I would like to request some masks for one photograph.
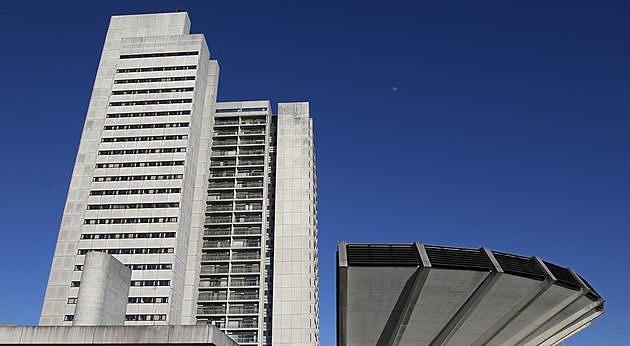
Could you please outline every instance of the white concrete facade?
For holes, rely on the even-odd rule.
[[[316,177],[312,119],[309,112],[309,103],[282,103],[278,105],[275,209],[273,297],[273,313],[272,332],[274,345],[319,345],[318,279],[317,212]]]
[[[190,34],[190,22],[185,12],[112,17],[98,68],[61,224],[40,321],[41,326],[71,325],[74,318],[85,255],[90,251],[108,252],[132,270],[125,325],[165,325],[214,324],[243,345],[318,345],[318,306],[316,184],[312,121],[308,103],[280,103],[275,117],[269,100],[216,103],[219,66],[210,56],[203,34]]]
[[[107,251],[132,268],[132,284],[127,314],[128,324],[180,324],[183,311],[190,311],[194,301],[185,292],[186,283],[196,279],[197,275],[188,270],[189,245],[196,246],[191,233],[200,231],[203,222],[199,209],[205,199],[208,135],[214,111],[219,64],[211,60],[203,35],[189,34],[190,22],[186,13],[169,13],[112,17],[105,41],[71,181],[40,320],[41,325],[71,324],[80,283],[84,255],[87,250]]]

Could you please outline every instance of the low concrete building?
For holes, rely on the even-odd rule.
[[[542,260],[536,257],[526,257],[493,251],[486,248],[474,249],[411,244],[348,244],[341,242],[338,247],[337,286],[337,307],[338,345],[554,345],[589,325],[592,320],[603,313],[603,299],[584,279],[572,270]]]
[[[0,344],[28,344],[49,345],[53,344],[76,345],[172,345],[183,346],[201,345],[214,346],[238,346],[238,344],[217,328],[210,325],[186,326],[178,326],[41,326],[37,327],[15,326],[0,326]]]

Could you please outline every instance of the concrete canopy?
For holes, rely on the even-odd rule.
[[[539,259],[492,251],[486,248],[474,249],[412,244],[349,244],[341,242],[338,249],[337,284],[338,345],[554,345],[587,326],[595,318],[603,313],[603,299],[584,279],[571,270]]]

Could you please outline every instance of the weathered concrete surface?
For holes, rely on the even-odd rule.
[[[43,345],[62,344],[85,345],[104,345],[108,344],[131,345],[192,345],[237,346],[239,345],[214,326],[208,325],[192,326],[41,326],[37,327],[25,326],[0,326],[0,344],[36,344]]]
[[[91,326],[120,325],[124,324],[131,278],[131,270],[111,255],[103,252],[87,252],[85,259],[73,325],[78,326]]]

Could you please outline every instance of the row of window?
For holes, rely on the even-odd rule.
[[[129,297],[128,299],[128,303],[132,304],[153,303],[168,303],[168,297]]]
[[[126,195],[149,194],[161,194],[180,193],[182,188],[157,188],[155,189],[134,189],[112,190],[96,190],[90,191],[90,196],[118,195]]]
[[[121,84],[142,83],[162,82],[181,81],[186,81],[195,80],[195,76],[175,76],[173,77],[169,77],[147,78],[125,79],[114,80],[114,84]]]
[[[176,234],[175,232],[144,232],[140,233],[104,233],[86,234],[82,234],[80,239],[125,239],[148,238],[174,238]]]
[[[182,52],[172,52],[152,53],[132,54],[128,54],[120,55],[119,59],[127,59],[144,58],[165,57],[186,56],[190,56],[197,55],[200,53],[197,51],[184,51]]]
[[[124,265],[132,270],[171,270],[172,268],[172,264],[125,264],[127,265]],[[84,266],[82,265],[75,265],[74,267],[74,271],[82,271]]]
[[[96,219],[85,219],[83,223],[87,225],[106,224],[134,224],[141,223],[139,224],[150,223],[173,223],[177,222],[178,218],[176,217],[152,217],[150,218],[118,218]]]
[[[128,321],[166,321],[166,314],[130,314],[125,316],[127,322]]]
[[[161,100],[144,100],[128,101],[124,101],[110,102],[108,106],[126,106],[145,105],[168,104],[173,104],[192,103],[192,99],[165,99]]]
[[[168,297],[128,297],[128,303],[131,304],[156,303],[168,303]],[[73,297],[67,299],[67,304],[76,304],[79,298]]]
[[[130,286],[134,287],[153,286],[170,286],[170,280],[132,280]],[[71,281],[71,287],[80,287],[80,281]]]
[[[177,122],[175,123],[159,123],[137,124],[128,124],[112,125],[108,125],[104,126],[104,130],[119,130],[138,129],[142,129],[165,128],[171,128],[188,127],[190,122]]]
[[[183,174],[162,174],[158,175],[143,175],[121,176],[104,176],[94,177],[93,180],[95,182],[106,182],[129,181],[134,181],[157,180],[166,180],[183,179]]]
[[[117,69],[116,73],[125,73],[146,72],[153,72],[166,71],[189,70],[193,70],[198,67],[195,65],[181,65],[177,66],[165,66],[153,67],[131,68]]]
[[[241,108],[221,109],[216,109],[216,113],[225,113],[244,112],[250,112],[263,111],[267,111],[267,107],[255,107],[253,108]]]
[[[136,203],[114,204],[91,204],[87,206],[87,210],[107,210],[130,209],[134,209],[157,208],[179,208],[179,202],[163,202],[161,203]]]
[[[173,253],[175,248],[119,248],[117,249],[79,249],[77,252],[78,255],[84,255],[91,251],[98,252],[104,252],[110,254],[158,254]]]
[[[108,163],[100,163],[96,164],[95,168],[124,168],[145,167],[153,167],[176,166],[183,166],[185,161],[149,161],[147,162],[130,162]]]
[[[161,116],[189,115],[191,114],[191,110],[179,110],[175,111],[161,111],[139,112],[115,113],[107,114],[106,118],[121,118],[138,117]]]
[[[106,143],[117,142],[125,142],[148,141],[153,141],[176,140],[184,140],[188,138],[188,135],[158,135],[156,136],[143,136],[121,137],[112,137],[102,138],[102,142]]]
[[[186,152],[186,147],[181,147],[179,148],[148,148],[138,149],[104,150],[100,150],[98,155],[127,155],[142,154],[165,153],[171,153]]]
[[[195,89],[192,87],[180,87],[176,88],[168,88],[146,89],[124,90],[116,90],[112,91],[112,95],[124,95],[147,94],[165,93],[178,92],[190,92]]]

